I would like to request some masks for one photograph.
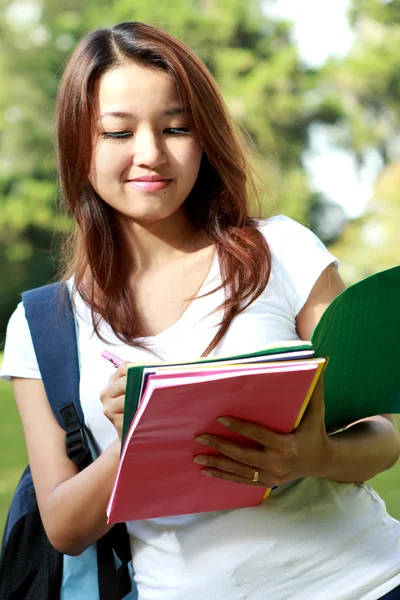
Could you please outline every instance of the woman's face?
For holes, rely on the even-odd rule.
[[[193,187],[198,176],[202,154],[202,149],[191,128],[179,99],[172,75],[160,70],[147,69],[132,62],[104,74],[99,83],[97,126],[90,176],[92,186],[101,198],[122,215],[138,223],[149,224],[169,217],[180,209]]]

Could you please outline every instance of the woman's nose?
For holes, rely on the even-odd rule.
[[[164,150],[162,140],[158,136],[151,132],[147,131],[141,133],[137,132],[134,140],[133,163],[137,166],[144,166],[153,169],[168,162],[165,149]]]

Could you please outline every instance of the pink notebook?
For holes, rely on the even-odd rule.
[[[204,433],[217,434],[251,446],[251,441],[218,424],[215,420],[220,416],[231,416],[259,423],[277,432],[289,433],[298,425],[325,363],[324,359],[309,360],[244,366],[229,370],[216,368],[187,375],[187,368],[176,374],[155,374],[150,376],[138,410],[132,423],[123,448],[116,478],[107,509],[108,522],[112,523],[210,511],[232,509],[257,505],[269,494],[263,487],[242,485],[201,475],[202,466],[192,462],[196,454],[217,453],[213,449],[195,442],[195,436]]]

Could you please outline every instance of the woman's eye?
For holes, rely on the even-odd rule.
[[[103,137],[107,139],[111,139],[122,140],[129,138],[133,134],[129,131],[121,131],[117,132],[107,132],[103,133]]]
[[[119,131],[115,132],[103,132],[102,137],[106,139],[121,140],[125,140],[131,138],[133,134],[131,131]],[[168,128],[163,131],[168,135],[191,135],[191,132],[188,127],[171,127],[173,128]]]
[[[175,127],[171,128],[164,129],[165,133],[175,135],[189,135],[192,133],[191,132],[188,127],[184,127],[178,128]]]

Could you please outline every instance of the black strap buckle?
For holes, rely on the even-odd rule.
[[[69,458],[82,469],[91,462],[91,455],[86,435],[81,427],[74,429],[67,432],[65,438],[66,450]]]

